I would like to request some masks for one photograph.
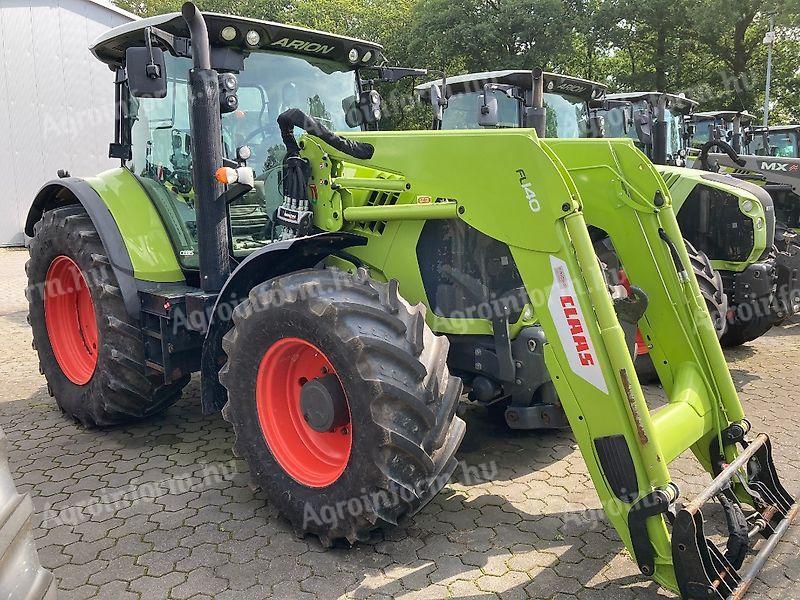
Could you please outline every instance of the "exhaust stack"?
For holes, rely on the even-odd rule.
[[[213,176],[223,161],[218,73],[211,68],[210,49],[207,26],[198,8],[191,2],[186,2],[181,10],[190,32],[193,61],[193,67],[189,73],[191,128],[192,141],[191,145],[199,253],[199,264],[202,290],[206,292],[219,292],[230,274],[229,236],[227,206],[225,202],[218,201],[223,189]]]

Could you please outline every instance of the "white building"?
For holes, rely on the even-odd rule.
[[[94,174],[115,164],[108,156],[108,143],[113,140],[114,74],[90,54],[88,47],[93,40],[106,30],[137,18],[106,0],[0,0],[0,183],[0,246],[20,245],[24,243],[23,227],[28,208],[41,184],[57,177],[57,170],[64,169],[76,176]]]

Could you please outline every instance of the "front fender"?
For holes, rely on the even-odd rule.
[[[134,271],[131,259],[115,219],[98,193],[85,180],[73,177],[49,181],[38,191],[30,208],[26,219],[25,234],[33,238],[35,225],[46,211],[55,208],[79,203],[84,207],[98,233],[120,287],[127,312],[138,322],[140,318],[140,305]]]
[[[348,247],[365,245],[367,241],[364,237],[346,232],[329,232],[290,240],[277,241],[253,253],[240,263],[227,280],[217,299],[210,317],[203,346],[201,367],[202,379],[202,404],[204,413],[208,414],[220,410],[227,400],[227,392],[219,382],[218,373],[225,362],[221,339],[230,330],[232,313],[236,306],[246,299],[251,289],[261,283],[278,276],[312,267],[331,254]]]

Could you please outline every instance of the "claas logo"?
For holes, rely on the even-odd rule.
[[[585,333],[585,328],[578,315],[575,298],[572,296],[560,296],[561,305],[569,327],[571,336],[581,363],[584,366],[590,366],[596,364],[590,349]]]

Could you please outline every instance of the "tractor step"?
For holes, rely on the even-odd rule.
[[[682,598],[691,600],[700,599],[738,599],[744,596],[797,515],[800,506],[788,493],[780,482],[774,464],[770,440],[766,434],[760,434],[751,442],[741,442],[745,449],[716,476],[712,483],[692,502],[677,512],[673,522],[672,551],[676,575]],[[705,536],[702,507],[714,499],[718,499],[725,512],[730,536],[724,551]],[[752,512],[746,516],[734,489],[743,491],[753,499]],[[754,550],[759,536],[765,540],[754,558],[743,572],[739,573],[748,551]]]

